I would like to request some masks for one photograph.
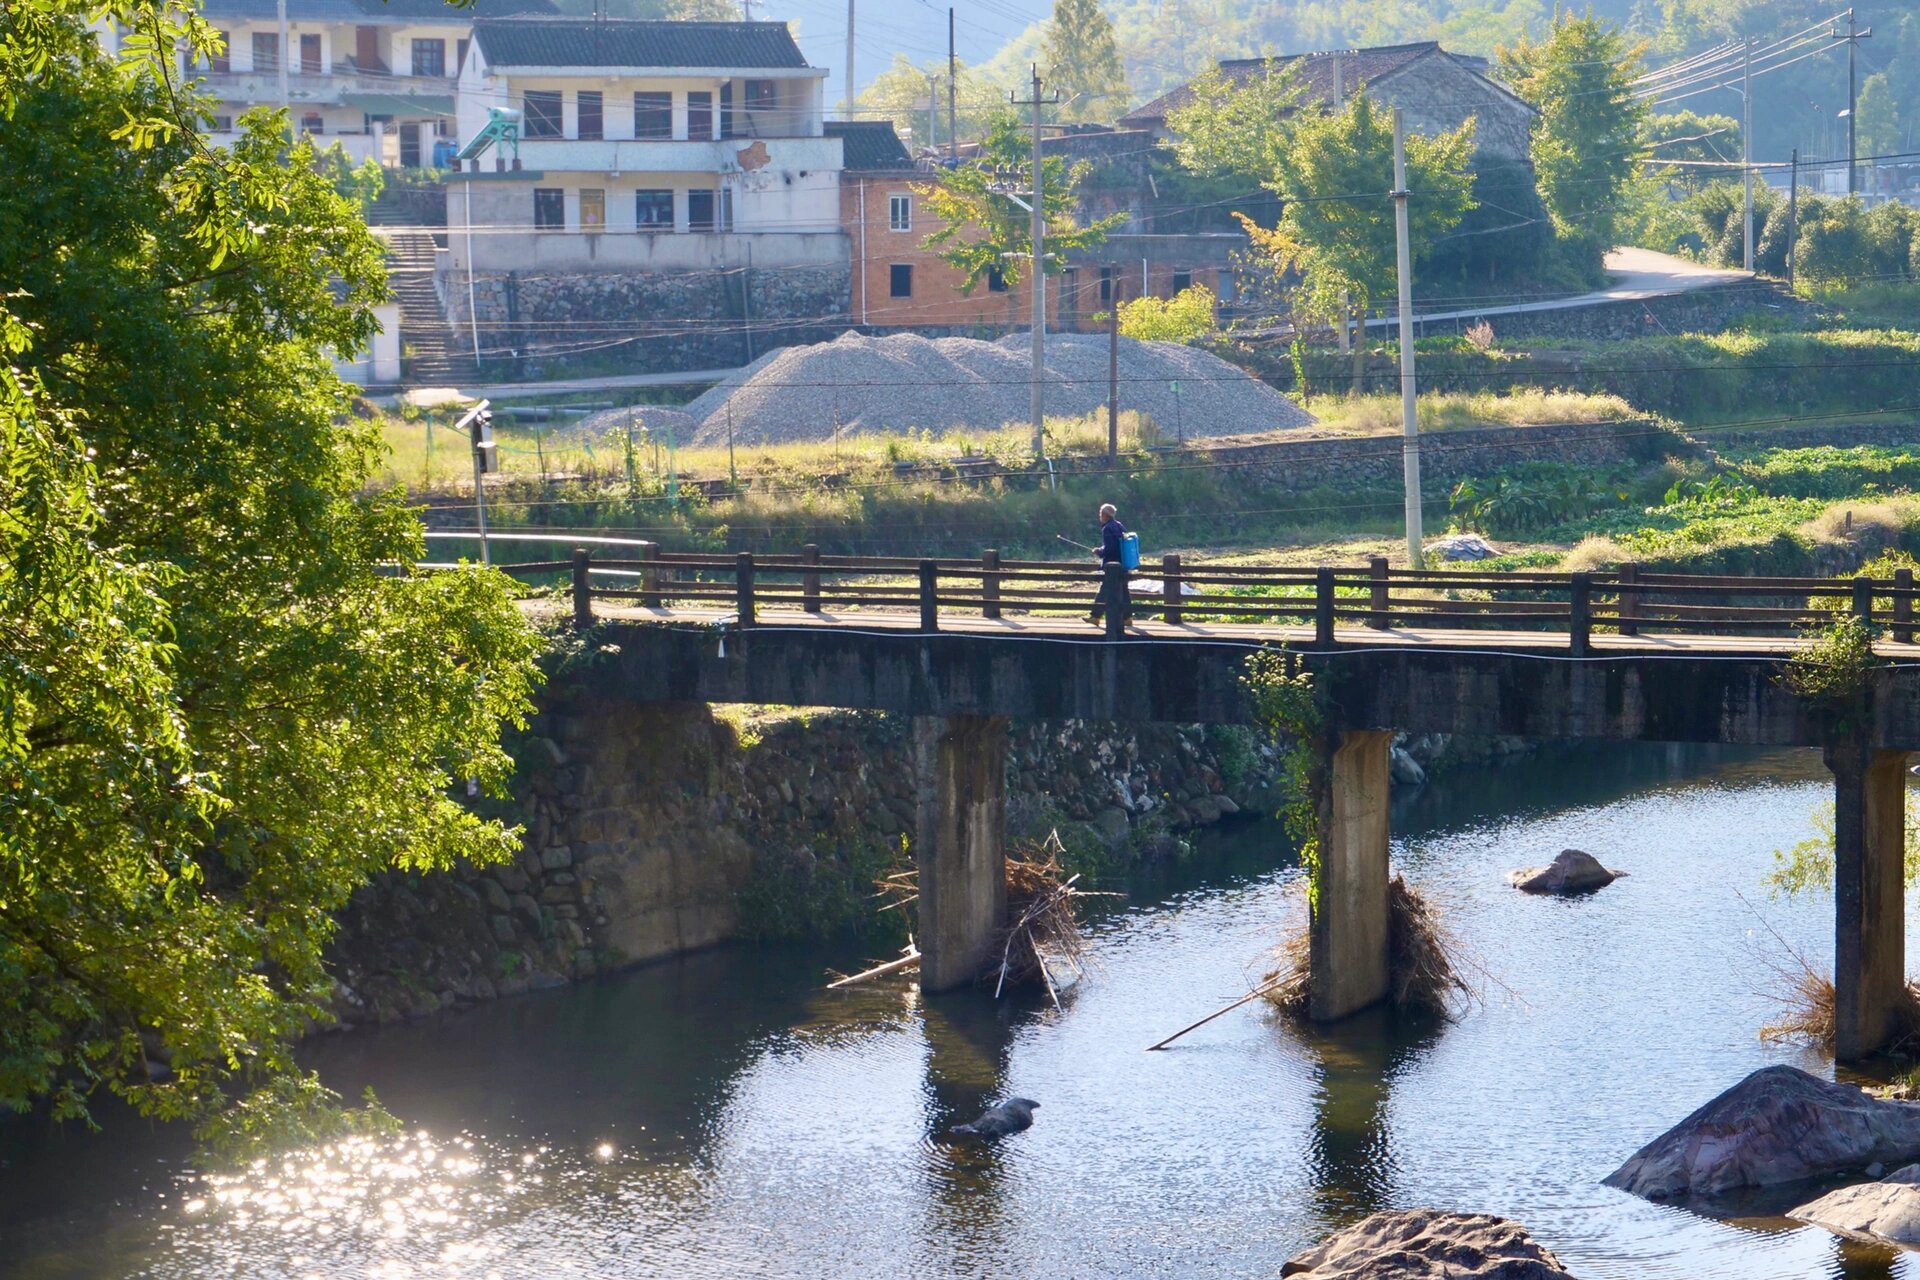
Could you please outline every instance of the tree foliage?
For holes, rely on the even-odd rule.
[[[963,274],[962,293],[970,293],[996,269],[1010,285],[1028,277],[1032,255],[1030,214],[996,187],[1010,183],[1020,188],[1024,198],[1030,198],[1032,165],[1028,134],[1016,115],[1005,111],[995,117],[974,161],[943,173],[939,182],[914,188],[926,198],[929,213],[942,224],[923,244]],[[1123,212],[1083,227],[1075,223],[1075,191],[1089,167],[1085,162],[1070,166],[1064,157],[1043,157],[1042,171],[1046,261],[1042,267],[1049,275],[1065,269],[1065,254],[1102,245],[1108,231],[1126,220]]]
[[[1603,254],[1617,245],[1624,214],[1624,196],[1636,172],[1645,104],[1635,95],[1633,81],[1639,73],[1643,47],[1600,18],[1562,12],[1543,41],[1523,40],[1499,51],[1499,72],[1538,113],[1530,145],[1540,191],[1560,241],[1574,265],[1597,277]]]
[[[1728,170],[1714,166],[1738,165],[1743,154],[1740,122],[1730,116],[1684,110],[1647,114],[1639,125],[1640,150],[1652,161],[1680,161],[1676,164],[1651,164],[1648,170],[1666,186],[1669,196],[1678,196],[1724,180]]]
[[[0,380],[0,987],[0,1108],[51,1098],[57,1115],[82,1116],[97,1090],[116,1092],[148,1115],[214,1120],[235,1094],[269,1085],[261,1099],[325,1097],[296,1076],[289,1048],[331,988],[322,962],[335,911],[377,871],[507,857],[514,839],[451,798],[457,779],[499,789],[511,770],[498,733],[528,709],[538,644],[495,574],[393,575],[420,556],[419,519],[398,501],[360,497],[380,445],[373,428],[350,417],[327,353],[367,342],[386,289],[379,244],[276,112],[249,113],[231,152],[211,151],[198,136],[207,114],[171,78],[175,45],[205,44],[205,26],[177,11],[126,6],[112,12],[132,29],[121,65],[109,64],[63,0],[36,0],[0,16],[0,169],[34,178],[0,189],[0,284],[10,368]]]
[[[1201,176],[1244,175],[1268,181],[1285,166],[1290,140],[1290,122],[1300,104],[1302,89],[1297,65],[1281,65],[1269,60],[1259,74],[1240,79],[1228,77],[1216,66],[1209,67],[1190,83],[1191,100],[1169,111],[1166,122],[1174,154],[1183,167]]]
[[[1063,98],[1062,118],[1078,120],[1109,120],[1125,108],[1127,95],[1126,74],[1117,49],[1113,25],[1097,0],[1054,0],[1052,15],[1046,27],[1041,56],[1042,69]]]
[[[1147,295],[1118,304],[1118,327],[1121,336],[1139,340],[1192,343],[1214,331],[1217,299],[1211,290],[1202,285],[1195,285],[1182,290],[1169,300]]]
[[[944,57],[916,65],[897,52],[890,66],[859,94],[860,119],[890,119],[901,137],[921,146],[936,138],[943,147],[948,139],[948,63]],[[963,62],[957,64],[957,84],[953,99],[955,123],[961,139],[977,138],[986,130],[990,121],[1007,107],[1004,87],[987,81]],[[935,118],[929,119],[930,97]]]
[[[1242,218],[1253,245],[1279,269],[1297,271],[1301,277],[1301,300],[1308,314],[1330,319],[1340,314],[1345,300],[1361,308],[1394,292],[1397,270],[1392,131],[1390,121],[1364,92],[1356,94],[1340,112],[1305,114],[1294,126],[1284,162],[1267,183],[1282,198],[1284,210],[1278,227],[1270,231]],[[1432,245],[1459,224],[1472,205],[1472,121],[1436,137],[1406,137],[1410,229],[1416,268],[1430,256]]]

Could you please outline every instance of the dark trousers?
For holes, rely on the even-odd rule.
[[[1130,589],[1127,578],[1123,575],[1116,580],[1103,579],[1090,615],[1096,620],[1101,620],[1109,606],[1115,607],[1123,619],[1131,619],[1131,602]],[[1118,600],[1110,599],[1110,590],[1112,586],[1117,586]]]

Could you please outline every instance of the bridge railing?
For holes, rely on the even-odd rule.
[[[932,632],[1018,618],[1058,620],[1088,613],[1107,580],[1112,596],[1127,582],[1125,607],[1103,611],[1105,633],[1120,638],[1130,623],[1288,626],[1311,630],[1311,642],[1323,648],[1359,641],[1354,629],[1562,634],[1573,654],[1585,654],[1596,636],[1789,636],[1844,612],[1857,614],[1909,644],[1915,631],[1916,591],[1910,569],[1883,579],[1703,576],[1650,573],[1630,564],[1610,572],[1566,573],[1397,569],[1376,557],[1365,567],[1312,568],[1188,562],[1174,554],[1130,577],[1116,566],[1008,559],[989,548],[978,559],[833,556],[812,545],[784,554],[665,551],[653,543],[606,538],[573,548],[568,559],[496,565],[504,572],[530,580],[566,576],[577,624],[592,625],[596,602],[651,611],[704,613],[748,627],[780,619],[855,622]],[[566,545],[567,534],[521,536]]]

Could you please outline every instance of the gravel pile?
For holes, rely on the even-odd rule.
[[[1017,333],[993,342],[964,338],[931,339],[911,334],[871,337],[849,332],[834,342],[776,349],[691,402],[684,410],[696,423],[694,442],[703,446],[726,442],[729,411],[736,443],[826,440],[836,433],[991,431],[1029,419],[1029,336]],[[1121,339],[1119,357],[1119,406],[1149,416],[1167,441],[1234,435],[1310,425],[1314,418],[1278,392],[1217,357],[1179,344]],[[1105,407],[1108,387],[1108,339],[1102,335],[1060,335],[1048,338],[1046,411],[1051,416],[1083,416]]]

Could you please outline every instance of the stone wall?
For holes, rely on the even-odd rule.
[[[481,273],[475,277],[471,310],[464,276],[449,275],[443,288],[450,324],[457,330],[467,327],[470,311],[479,315],[481,351],[487,364],[514,361],[517,377],[539,378],[581,368],[658,372],[738,367],[773,346],[829,341],[844,329],[850,305],[851,277],[847,265],[668,272]]]

